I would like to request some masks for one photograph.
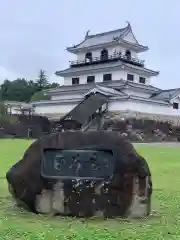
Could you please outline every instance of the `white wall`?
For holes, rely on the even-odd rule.
[[[128,49],[123,46],[121,42],[116,42],[114,45],[114,47],[110,46],[111,47],[106,47],[107,51],[108,49],[109,55],[113,55],[115,48],[118,53],[120,50],[123,55],[126,51],[126,50],[130,50],[131,52],[132,57],[137,58],[137,53],[129,48]],[[137,42],[131,31],[128,34],[123,37],[124,40],[128,42],[133,44],[137,44]],[[99,48],[99,49],[91,51],[93,55],[93,57],[100,57],[100,53],[102,49],[103,48]],[[77,55],[77,59],[80,60],[84,60],[85,58],[85,56],[86,52],[79,52]],[[111,33],[108,34],[111,35],[112,40],[113,38],[113,34]],[[97,45],[98,43],[98,38],[97,40]]]
[[[73,109],[77,104],[61,104],[57,105],[37,105],[35,108],[35,114],[45,115],[48,114],[63,114],[67,113]]]
[[[51,99],[52,100],[60,100],[75,99],[79,99],[80,98],[81,99],[82,98],[82,94],[74,94],[70,93],[72,94],[68,94],[62,95],[64,94],[52,96]]]
[[[150,78],[145,76],[146,75],[139,75],[135,73],[132,71],[128,71],[121,69],[117,70],[113,70],[109,71],[104,70],[102,73],[95,73],[91,72],[90,74],[84,75],[78,75],[78,72],[76,73],[77,75],[74,75],[70,77],[65,77],[64,80],[64,85],[72,85],[72,78],[75,77],[79,77],[79,84],[86,84],[87,82],[87,76],[93,75],[94,77],[95,75],[95,82],[100,83],[98,82],[103,82],[103,74],[111,73],[112,75],[112,82],[113,80],[116,81],[121,79],[126,80],[127,80],[127,74],[133,74],[134,76],[134,82],[138,83],[139,81],[139,77],[145,77],[146,79],[146,83],[147,85],[150,84]]]
[[[12,106],[10,110],[10,107],[7,107],[8,114],[9,113],[14,114],[18,114],[21,112],[16,109],[19,109],[20,111],[20,106],[19,108],[16,106]]]
[[[128,110],[136,111],[146,113],[161,114],[178,116],[179,115],[180,117],[180,109],[176,110],[175,108],[174,110],[172,106],[163,105],[159,105],[145,102],[140,102],[132,100],[128,100],[130,101],[109,102],[108,107],[109,111],[113,111]]]
[[[21,114],[21,107],[19,106],[12,106],[11,104],[11,107],[7,106],[7,112],[10,114]],[[24,114],[27,115],[30,113],[28,111],[24,111]]]
[[[129,49],[126,49],[119,45],[117,45],[113,47],[107,47],[106,49],[108,50],[108,54],[111,55],[113,55],[115,50],[117,51],[115,52],[122,52],[120,53],[125,54],[126,50],[130,50],[131,52],[131,56],[134,58],[138,58],[138,57],[137,53]],[[90,51],[92,52],[92,57],[94,58],[98,57],[99,58],[101,54],[101,52],[103,48],[101,48],[99,49]],[[87,52],[87,51],[85,52],[81,52],[77,53],[77,60],[81,61],[85,60],[85,55]]]
[[[151,103],[140,102],[133,100],[125,100],[117,101],[116,99],[116,101],[108,103],[108,110],[111,111],[121,111],[127,110],[140,112],[145,113],[160,114],[169,115],[180,116],[180,109],[176,110],[175,108],[174,110],[172,106],[163,105],[159,105]],[[63,114],[67,113],[71,110],[77,105],[75,104],[62,104],[58,105],[36,106],[35,111],[36,114],[46,115],[51,114]]]

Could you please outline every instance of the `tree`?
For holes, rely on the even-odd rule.
[[[30,98],[33,93],[34,95],[34,91],[32,87],[29,87],[28,82],[24,79],[22,78],[21,80],[20,78],[13,81],[5,80],[3,84],[1,85],[0,96],[2,97],[0,97],[2,101],[6,100],[13,101],[25,101],[25,102],[29,101]]]
[[[53,83],[48,85],[47,87],[50,88],[56,88],[61,86],[57,83],[55,82],[54,82]]]
[[[49,84],[47,76],[44,70],[41,69],[39,73],[39,75],[36,81],[36,82],[38,86],[39,90],[45,89],[48,85]]]
[[[5,79],[3,84],[1,85],[1,89],[0,96],[1,100],[6,100],[9,96],[9,92],[11,84],[11,80],[10,82],[9,80]]]
[[[31,101],[49,100],[50,100],[50,96],[46,95],[44,95],[43,91],[38,91],[40,92],[36,92],[33,96],[32,94]]]
[[[49,83],[46,75],[44,70],[40,70],[39,77],[36,81],[30,80],[29,81],[23,78],[19,78],[13,81],[9,81],[8,79],[4,80],[3,84],[0,85],[0,101],[19,101],[28,102],[32,99],[34,99],[34,101],[43,100],[49,99],[49,97],[41,93],[40,92],[46,89],[54,88],[59,87],[59,83]],[[34,94],[37,93],[37,95]]]

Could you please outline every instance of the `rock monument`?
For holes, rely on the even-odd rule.
[[[15,164],[6,175],[10,193],[19,205],[35,213],[82,217],[100,216],[105,218],[118,217],[141,217],[148,216],[150,212],[151,204],[152,187],[151,174],[146,160],[138,154],[130,142],[126,140],[116,132],[84,132],[76,131],[74,132],[68,132],[56,133],[42,137],[31,144],[31,145],[26,151],[22,159]]]

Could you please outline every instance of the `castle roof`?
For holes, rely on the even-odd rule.
[[[124,63],[120,60],[114,62],[99,64],[92,65],[82,66],[78,68],[77,68],[70,67],[64,70],[60,71],[56,71],[55,73],[57,76],[61,76],[63,77],[73,73],[78,74],[81,72],[84,72],[101,71],[105,69],[107,70],[110,69],[121,68],[125,68],[129,69],[130,68],[137,71],[143,72],[150,76],[156,76],[160,73],[157,71],[153,71],[153,70],[126,63]]]
[[[110,97],[115,96],[128,96],[128,95],[124,93],[119,90],[117,90],[113,88],[103,86],[99,85],[96,85],[95,88],[91,88],[88,92],[86,92],[84,96],[89,95],[91,93],[99,93],[106,96]]]
[[[61,101],[61,104],[66,103],[74,102],[75,100],[78,104],[78,102],[82,101],[83,97],[91,93],[92,92],[97,92],[110,98],[109,100],[111,101],[116,99],[117,101],[124,100],[130,100],[130,99],[142,102],[146,102],[163,105],[167,105],[171,104],[170,100],[179,96],[180,94],[180,88],[174,89],[162,90],[151,85],[139,84],[133,82],[121,80],[117,80],[119,81],[106,82],[93,84],[83,84],[71,86],[62,86],[59,88],[46,90],[46,94],[52,95],[57,94],[59,93],[60,95],[66,93],[71,94],[71,90],[79,92],[79,90],[82,94],[82,97],[75,99],[70,99],[47,101],[36,102],[36,106],[38,104],[59,104]],[[137,96],[130,95],[123,92],[124,88],[141,89],[144,91],[149,91],[147,92],[152,93],[152,97],[148,98]]]
[[[123,80],[111,81],[103,82],[86,84],[68,85],[61,86],[57,88],[50,89],[44,90],[44,93],[51,96],[54,95],[69,94],[80,93],[84,94],[91,90],[92,89],[96,88],[98,86],[105,91],[106,91],[105,88],[101,88],[103,87],[110,88],[116,90],[121,91],[121,89],[127,88],[138,89],[143,91],[147,91],[153,94],[154,93],[158,93],[162,90],[158,88],[151,85],[141,84],[136,83],[128,81],[126,81],[122,79]],[[108,92],[110,91],[109,89]],[[112,94],[112,89],[111,92]],[[116,93],[118,92],[113,92]]]
[[[90,35],[89,34],[89,30],[87,33],[84,40],[78,44],[67,48],[67,51],[74,53],[79,50],[81,49],[103,45],[118,43],[119,41],[123,41],[125,43],[129,43],[133,45],[134,45],[134,47],[141,49],[141,51],[149,50],[148,49],[148,47],[140,44],[135,37],[132,31],[131,25],[128,22],[128,24],[126,27],[114,30],[96,34]],[[127,41],[125,37],[130,33],[132,36],[133,41],[131,43]]]
[[[150,98],[156,100],[161,100],[169,102],[170,100],[178,96],[179,94],[180,96],[180,88],[177,88],[173,89],[161,90],[159,93],[153,94],[154,95]]]

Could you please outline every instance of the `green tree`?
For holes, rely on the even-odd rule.
[[[50,84],[49,83],[48,88],[56,88],[61,86],[57,83],[54,82]]]
[[[19,78],[13,81],[9,81],[8,79],[4,80],[3,84],[1,85],[0,86],[0,101],[18,101],[29,102],[34,94],[38,92],[37,96],[33,97],[34,100],[34,98],[38,100],[49,99],[46,95],[44,97],[42,93],[38,93],[46,89],[54,88],[59,87],[59,83],[49,83],[47,77],[45,73],[45,71],[41,70],[39,76],[39,77],[36,81],[30,80],[29,81],[23,78]]]
[[[34,95],[34,87],[29,87],[28,83],[25,78],[24,80],[23,77],[21,80],[20,78],[13,81],[5,80],[3,84],[2,83],[0,92],[1,100],[18,101],[25,101],[25,102],[29,101],[30,98],[33,93]]]
[[[9,92],[11,84],[11,81],[10,81],[6,79],[5,79],[2,85],[1,84],[0,96],[1,100],[6,100],[9,96]]]
[[[39,73],[39,75],[36,81],[37,84],[40,91],[41,90],[47,88],[49,84],[48,79],[48,78],[45,71],[41,69]]]
[[[43,91],[38,91],[40,92],[36,92],[33,96],[32,94],[31,101],[49,100],[50,100],[50,96],[46,95],[44,95]]]

